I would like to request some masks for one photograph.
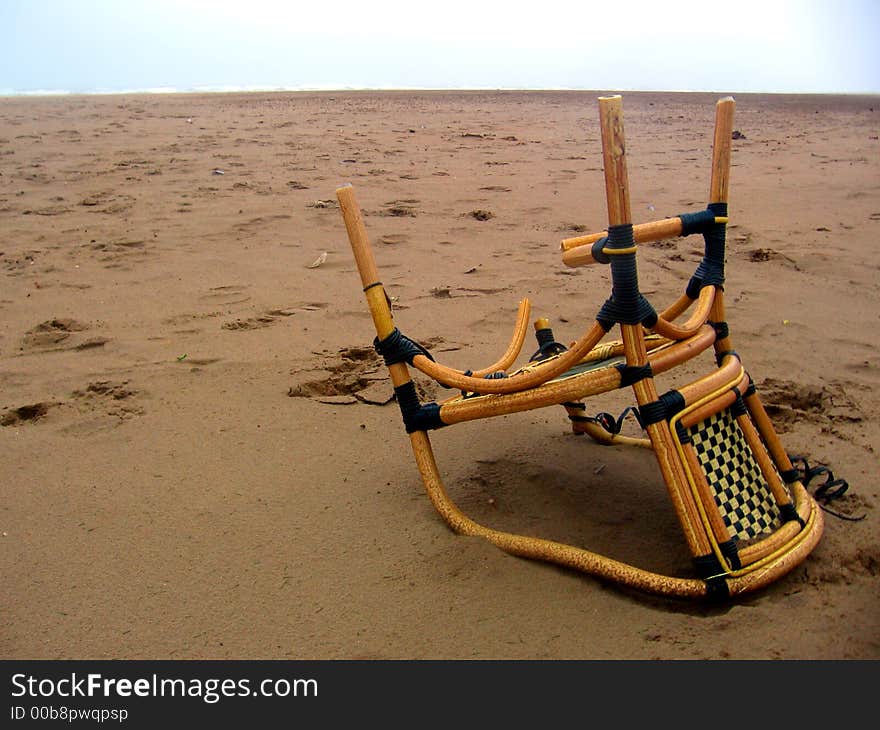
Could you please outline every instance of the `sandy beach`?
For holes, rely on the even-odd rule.
[[[827,508],[824,537],[803,564],[764,590],[718,606],[637,594],[552,565],[516,558],[484,541],[452,533],[426,498],[386,371],[371,347],[374,333],[334,191],[346,182],[355,185],[398,326],[450,367],[481,368],[506,350],[520,298],[530,297],[534,317],[548,317],[560,342],[580,337],[610,292],[607,268],[564,266],[559,241],[607,226],[596,98],[608,92],[331,92],[0,97],[0,572],[0,657],[11,659],[880,659],[880,542],[877,529],[880,374],[871,327],[880,325],[880,97],[736,94],[726,293],[731,334],[789,452],[827,466],[850,487]],[[651,452],[597,444],[573,433],[561,407],[443,428],[431,437],[451,495],[474,517],[515,533],[540,534],[660,571],[688,559]],[[716,93],[623,93],[633,220],[638,223],[705,207]],[[701,257],[700,242],[679,239],[638,252],[642,292],[660,307],[677,298]],[[593,410],[618,414],[633,401],[628,388],[597,399]],[[422,395],[441,398],[445,392],[420,376]]]

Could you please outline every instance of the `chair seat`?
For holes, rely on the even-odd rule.
[[[532,388],[507,394],[484,394],[461,392],[439,401],[441,418],[444,423],[449,424],[524,411],[535,408],[560,405],[591,396],[616,390],[622,386],[622,369],[625,364],[622,341],[610,341],[599,344],[576,365],[560,375]],[[655,335],[646,336],[646,348],[653,373],[657,374],[699,354],[711,346],[715,339],[715,332],[708,324],[692,336],[680,341],[671,341]],[[531,362],[508,375],[513,378],[520,374],[530,373],[552,364],[561,355],[554,355],[539,361]]]
[[[582,361],[564,373],[547,381],[539,388],[558,383],[606,368],[612,368],[617,365],[625,362],[625,358],[621,355],[593,361]],[[533,372],[548,364],[558,357],[554,355],[539,363],[531,363],[511,372],[510,377]],[[485,395],[471,392],[459,394],[443,400],[441,404],[450,404],[462,401],[483,398],[492,398],[492,394]]]

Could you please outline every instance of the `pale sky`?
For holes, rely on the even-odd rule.
[[[0,94],[35,90],[93,92],[172,88],[180,90],[211,88],[558,88],[634,90],[697,90],[725,92],[880,93],[880,2],[873,0],[745,0],[711,1],[678,0],[593,2],[565,0],[498,1],[424,0],[288,0],[0,0]]]

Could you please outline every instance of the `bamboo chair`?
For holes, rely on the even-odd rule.
[[[642,592],[692,599],[725,599],[763,588],[799,565],[815,547],[823,531],[822,513],[781,444],[756,389],[733,346],[725,315],[724,292],[725,239],[734,101],[729,97],[717,101],[709,199],[707,210],[633,226],[628,189],[621,96],[598,98],[608,216],[607,231],[562,241],[562,260],[568,267],[600,263],[610,265],[611,293],[586,333],[568,347],[555,342],[546,318],[534,322],[539,349],[526,364],[508,373],[522,349],[530,315],[529,300],[522,300],[511,344],[500,360],[477,372],[458,370],[436,362],[429,352],[396,329],[387,295],[381,282],[353,187],[345,184],[336,193],[376,333],[374,345],[385,360],[420,474],[432,504],[456,533],[481,536],[513,555],[559,564]],[[604,444],[634,444],[652,449],[693,561],[685,577],[660,574],[572,545],[496,530],[473,521],[452,502],[441,479],[427,432],[467,421],[558,405],[565,407],[576,433],[584,433]],[[700,232],[706,244],[703,258],[680,298],[658,314],[638,289],[637,245]],[[589,396],[630,387],[646,438],[627,437],[584,413]],[[715,350],[708,373],[659,395],[653,377]],[[440,402],[421,403],[410,375],[409,366],[461,393]],[[620,340],[602,339],[618,327]],[[684,323],[676,322],[691,308],[692,312]]]

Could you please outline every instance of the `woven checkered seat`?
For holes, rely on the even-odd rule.
[[[781,516],[768,483],[734,419],[728,411],[721,411],[689,430],[695,451],[705,472],[706,478],[719,511],[732,536],[740,540],[750,540],[762,534],[778,529],[782,522]]]

